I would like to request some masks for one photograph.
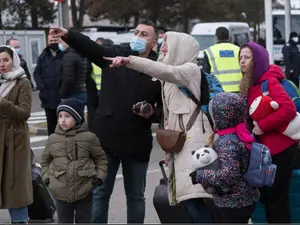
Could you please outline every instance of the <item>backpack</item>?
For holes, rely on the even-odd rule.
[[[284,89],[290,97],[294,103],[296,107],[297,112],[300,112],[300,92],[296,86],[292,81],[285,79],[283,79],[280,83]],[[269,95],[268,88],[268,80],[266,80],[262,82],[261,87],[262,94],[265,96]]]
[[[271,186],[272,186],[275,178],[277,167],[275,164],[272,164],[272,160],[270,152],[268,148],[264,145],[257,142],[253,142],[250,146],[250,157],[249,162],[248,169],[243,176],[246,182],[251,186],[256,188],[260,188],[266,186],[270,187]]]
[[[300,92],[296,85],[291,81],[286,79],[281,80],[281,84],[284,89],[290,97],[294,103],[296,108],[296,110],[299,114],[300,112]],[[293,167],[295,169],[299,169],[300,167],[300,150],[298,147],[297,152],[295,157],[295,161]],[[269,95],[268,88],[268,80],[264,80],[261,86],[261,90],[263,95]]]
[[[201,80],[201,93],[202,110],[206,113],[208,113],[208,107],[209,101],[215,97],[218,93],[224,92],[224,91],[220,82],[215,75],[206,73],[202,71],[200,72],[202,73]],[[208,101],[206,101],[204,100],[208,99]],[[203,98],[205,99],[202,100],[202,97]]]
[[[211,127],[214,129],[214,126],[213,121],[208,111],[208,105],[210,100],[217,94],[224,91],[221,84],[217,78],[214,75],[206,73],[201,70],[201,86],[200,84],[201,91],[200,89],[201,93],[200,102],[189,89],[181,85],[177,85],[180,91],[181,91],[196,104],[201,106],[201,108],[202,112],[206,115],[209,121]]]

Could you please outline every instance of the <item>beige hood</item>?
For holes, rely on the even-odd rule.
[[[168,52],[166,56],[162,54],[159,55],[158,61],[162,62],[169,65],[182,65],[188,62],[191,62],[196,63],[197,57],[199,53],[200,49],[200,46],[195,38],[192,37],[192,36],[185,33],[173,32],[167,32],[166,35],[166,41],[168,48]]]

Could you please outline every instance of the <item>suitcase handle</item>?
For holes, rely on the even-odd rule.
[[[164,179],[168,179],[166,173],[164,166],[164,164],[166,164],[165,160],[160,160],[159,162],[159,166],[160,168]]]

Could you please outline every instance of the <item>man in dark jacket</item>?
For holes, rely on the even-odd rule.
[[[299,87],[299,81],[300,65],[299,67],[300,61],[300,55],[299,50],[297,45],[299,41],[299,38],[297,33],[295,32],[291,32],[289,41],[285,44],[282,50],[283,58],[284,58],[285,72],[286,78],[290,80],[298,87]]]
[[[60,94],[61,99],[71,98],[75,98],[83,102],[85,106],[87,103],[87,97],[85,83],[86,76],[87,70],[87,60],[84,58],[73,49],[69,47],[70,46],[60,39],[59,46],[60,51],[64,52],[62,71],[61,77]]]
[[[63,59],[63,54],[58,48],[59,38],[54,38],[50,35],[48,35],[48,46],[46,47],[38,58],[37,65],[35,69],[33,74],[38,90],[40,91],[39,96],[41,103],[41,107],[45,109],[45,111],[47,122],[48,135],[54,133],[57,123],[57,116],[56,109],[61,101],[59,94],[59,81],[61,74],[62,65]]]
[[[98,106],[91,130],[99,137],[102,147],[106,151],[108,160],[108,173],[107,178],[103,185],[95,189],[94,194],[92,219],[94,223],[107,223],[110,196],[113,190],[115,179],[121,162],[124,181],[125,191],[127,199],[127,223],[143,223],[145,215],[145,199],[144,194],[145,190],[148,165],[153,141],[151,126],[152,122],[159,122],[162,111],[161,84],[159,80],[154,80],[149,76],[124,67],[116,68],[109,68],[110,63],[102,57],[106,57],[137,55],[155,60],[157,59],[157,55],[152,50],[157,43],[157,36],[153,24],[146,21],[137,26],[135,33],[130,45],[124,45],[102,46],[91,40],[86,36],[74,31],[65,29],[60,27],[51,29],[49,32],[57,37],[61,37],[73,48],[78,52],[103,69],[107,68],[107,72],[102,74],[101,92]],[[149,112],[142,112],[143,107],[138,111],[133,110],[134,106],[139,102],[146,100],[151,106]]]
[[[33,88],[32,80],[31,79],[31,75],[28,68],[27,63],[23,56],[19,53],[20,51],[20,47],[19,40],[15,38],[11,38],[6,41],[6,45],[8,45],[14,48],[15,50],[18,54],[20,58],[20,65],[23,69],[24,70],[27,77],[31,84],[32,88]]]
[[[103,70],[95,65],[88,61],[88,69],[86,79],[87,99],[87,103],[88,117],[87,115],[89,129],[90,128],[91,128],[92,123],[94,116],[95,116],[98,105],[98,101],[101,90],[101,81],[102,73],[110,69],[108,68],[107,68]],[[111,46],[114,44],[112,40],[101,38],[103,39],[100,43],[101,37],[96,40],[96,43],[106,46]],[[97,74],[99,73],[96,71],[101,71],[101,74]]]

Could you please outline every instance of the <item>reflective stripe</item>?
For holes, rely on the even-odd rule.
[[[222,87],[224,85],[238,85],[241,83],[237,81],[232,81],[230,82],[221,82]]]
[[[214,72],[218,72],[216,62],[213,54],[210,48],[208,48],[207,51],[211,60],[212,65]]]
[[[226,74],[240,73],[242,71],[239,69],[235,69],[237,70],[225,70],[213,72],[211,74],[215,75]]]

